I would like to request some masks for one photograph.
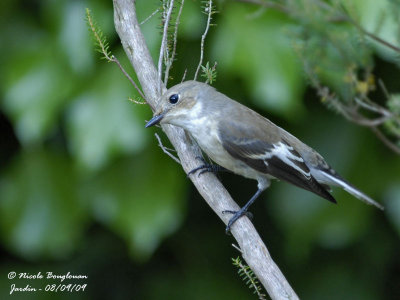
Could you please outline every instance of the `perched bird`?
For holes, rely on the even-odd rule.
[[[187,81],[169,88],[159,99],[158,107],[153,117],[145,126],[149,127],[158,124],[170,124],[181,127],[190,133],[204,152],[218,165],[237,174],[258,181],[258,190],[250,200],[237,212],[227,211],[234,214],[226,227],[227,233],[235,221],[246,213],[249,207],[256,199],[270,184],[270,180],[274,178],[285,181],[314,193],[332,202],[337,203],[329,191],[329,186],[339,186],[357,198],[380,209],[384,207],[345,180],[327,164],[321,155],[292,135],[256,112],[226,96],[207,84],[194,81]],[[210,165],[203,165],[189,172],[189,174],[201,169],[208,169]]]

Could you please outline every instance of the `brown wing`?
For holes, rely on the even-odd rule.
[[[242,161],[252,168],[262,173],[268,174],[278,179],[286,181],[301,188],[308,190],[332,202],[336,203],[335,199],[330,194],[323,186],[318,183],[311,173],[300,154],[290,145],[284,140],[280,140],[278,136],[270,135],[262,131],[275,131],[276,129],[272,123],[262,122],[266,119],[261,120],[253,119],[252,122],[242,122],[242,123],[227,121],[220,121],[218,129],[219,137],[225,150],[233,157]],[[267,138],[270,136],[274,138]]]

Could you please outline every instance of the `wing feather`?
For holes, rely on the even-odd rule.
[[[225,150],[233,157],[242,161],[252,168],[262,173],[270,175],[278,179],[286,181],[299,187],[310,191],[332,202],[336,203],[335,199],[330,194],[311,174],[310,170],[299,153],[286,141],[277,138],[267,141],[264,134],[260,136],[260,129],[249,127],[249,123],[242,127],[235,122],[221,121],[218,130],[220,139]]]

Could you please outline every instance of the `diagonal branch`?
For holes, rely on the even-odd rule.
[[[383,134],[379,128],[375,127],[371,127],[371,129],[382,142],[389,148],[396,153],[400,155],[400,150],[399,146],[398,146],[392,142]]]
[[[160,148],[161,148],[163,152],[173,159],[173,160],[179,164],[181,164],[180,160],[176,157],[170,152],[171,150],[174,151],[173,149],[170,149],[164,146],[162,143],[161,139],[157,133],[156,132],[155,136],[159,144],[158,144]]]
[[[160,95],[159,86],[166,87],[162,84],[149,52],[137,21],[135,8],[132,0],[113,0],[114,6],[114,18],[115,26],[125,51],[136,72],[147,100],[153,111],[157,104],[157,100]],[[264,286],[272,299],[299,299],[271,257],[266,247],[252,224],[248,218],[242,217],[232,227],[231,232],[243,252],[243,257]],[[213,174],[207,173],[202,176],[190,176],[191,180],[206,201],[226,225],[229,220],[229,216],[222,214],[223,210],[238,210],[239,208],[222,185]],[[196,167],[198,162],[195,158],[201,154],[199,148],[188,137],[182,129],[168,125],[163,125],[162,128],[175,148],[181,162],[182,166],[186,173]],[[221,235],[223,231],[221,226]]]
[[[211,25],[211,20],[213,12],[213,5],[212,0],[209,0],[208,2],[208,6],[205,7],[205,10],[207,14],[207,22],[205,30],[201,38],[200,55],[199,63],[196,70],[194,77],[194,80],[197,80],[198,73],[202,65],[203,61],[204,51],[204,47],[205,39],[208,33],[209,29]]]
[[[347,22],[351,24],[357,28],[361,33],[367,36],[378,43],[387,47],[400,54],[400,47],[397,46],[381,38],[373,33],[366,30],[356,21],[350,16],[348,14],[338,11],[338,16],[331,20],[332,22],[336,22],[340,20],[342,22]],[[241,2],[253,4],[258,5],[262,7],[268,8],[272,8],[277,10],[288,15],[294,14],[289,7],[274,1],[252,0],[236,0],[237,2]],[[331,10],[334,8],[326,2],[318,0],[314,0],[314,3],[318,5],[318,7],[324,10]]]
[[[177,17],[176,17],[174,30],[173,39],[173,46],[171,56],[168,60],[167,63],[164,76],[164,84],[167,85],[169,78],[169,72],[174,61],[175,60],[177,43],[178,33],[178,28],[180,23],[180,19],[182,12],[184,4],[184,0],[181,0],[180,6]]]
[[[158,76],[160,84],[160,88],[162,85],[161,81],[162,79],[162,64],[166,50],[168,47],[167,42],[168,44],[168,29],[173,9],[174,5],[174,0],[171,0],[166,3],[169,3],[168,8],[166,12],[165,23],[164,22],[163,34],[161,44],[160,53],[158,63]]]

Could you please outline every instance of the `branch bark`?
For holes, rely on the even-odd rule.
[[[147,101],[154,112],[159,96],[160,77],[148,50],[137,20],[134,1],[130,0],[113,0],[114,6],[114,17],[115,27],[127,55],[136,72]],[[240,247],[243,257],[265,288],[272,299],[298,299],[298,297],[272,259],[267,249],[253,225],[247,217],[242,217],[231,227],[231,232]],[[212,173],[206,173],[201,176],[191,176],[191,180],[201,195],[226,225],[230,217],[221,213],[225,210],[238,210],[239,208],[222,185]],[[176,150],[183,168],[186,173],[196,167],[199,162],[196,158],[201,152],[197,145],[191,140],[181,128],[163,124],[162,128]],[[222,228],[220,234],[225,234]],[[162,92],[165,91],[165,85]]]

